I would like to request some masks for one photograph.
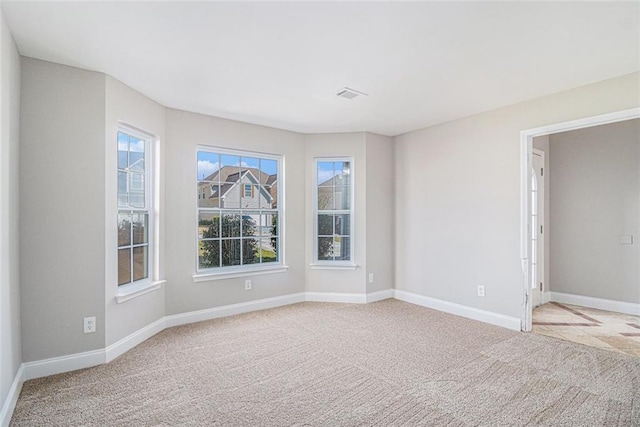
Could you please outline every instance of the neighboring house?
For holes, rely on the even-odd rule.
[[[319,184],[318,185],[318,210],[348,209],[349,201],[348,183],[343,174],[339,174]]]
[[[200,207],[257,209],[262,208],[275,209],[277,198],[277,175],[268,175],[256,168],[252,168],[228,166],[224,166],[198,183],[198,202]]]

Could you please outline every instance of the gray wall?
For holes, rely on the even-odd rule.
[[[304,218],[305,183],[304,140],[302,134],[176,110],[168,109],[166,127],[166,157],[164,170],[166,183],[165,216],[167,225],[165,238],[166,276],[166,314],[169,315],[304,291],[304,254],[306,242],[304,238]],[[203,145],[284,155],[284,168],[286,187],[283,195],[286,214],[285,242],[286,248],[286,264],[290,267],[286,272],[252,277],[252,291],[244,291],[244,277],[195,283],[193,277],[196,265],[196,153],[198,145]]]
[[[105,75],[29,58],[22,58],[22,71],[20,165],[20,262],[23,356],[25,362],[87,351],[105,347],[105,157]],[[97,316],[97,332],[90,334],[83,334],[83,318],[87,316]]]
[[[117,172],[117,132],[119,123],[128,125],[144,131],[157,139],[153,152],[159,155],[159,163],[154,171],[159,178],[159,186],[156,190],[159,203],[158,229],[159,239],[156,246],[159,251],[159,267],[158,278],[164,278],[165,231],[165,195],[164,191],[165,183],[164,166],[167,159],[165,149],[166,143],[165,130],[166,108],[111,77],[106,75],[106,126],[104,155],[106,160],[105,183],[105,221],[103,230],[105,237],[105,269],[104,284],[106,291],[106,346],[110,345],[164,316],[165,304],[165,287],[119,304],[116,303],[115,295],[117,291],[117,255],[115,249],[117,245]]]
[[[551,258],[550,279],[551,291],[640,304],[640,150],[640,119],[550,135],[550,223],[550,252]],[[620,244],[619,235],[634,235],[634,245]]]
[[[20,59],[16,46],[0,10],[0,234],[1,238],[0,247],[0,408],[4,403],[12,383],[22,361],[20,319],[19,260],[18,255],[19,249],[18,226],[19,221],[18,178],[18,163],[20,96]]]
[[[401,135],[395,138],[396,240],[396,289],[520,318],[523,287],[520,260],[520,131],[527,129],[637,107],[640,103],[638,98],[640,74],[636,73],[563,92],[504,108]],[[486,287],[486,298],[477,297],[477,287],[480,283]]]
[[[394,236],[395,224],[394,217],[395,203],[393,179],[394,174],[393,163],[393,138],[367,132],[366,137],[366,234],[367,280],[366,290],[370,293],[393,288],[394,283]],[[374,282],[369,284],[368,277],[369,272],[374,274]]]

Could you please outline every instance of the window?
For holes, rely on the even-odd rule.
[[[329,262],[333,264],[337,261],[352,264],[353,260],[353,203],[352,199],[353,177],[352,169],[353,165],[352,159],[315,159],[314,211],[314,261],[321,263]]]
[[[278,189],[281,164],[281,156],[233,151],[210,147],[199,147],[197,154],[197,194],[199,194],[197,206],[197,241],[197,272],[219,272],[231,270],[258,268],[265,265],[277,265],[281,263],[281,215]]]
[[[151,267],[151,227],[150,214],[152,205],[151,200],[150,176],[151,166],[151,137],[129,129],[120,128],[117,134],[118,156],[118,250],[118,286],[123,286],[150,278]]]

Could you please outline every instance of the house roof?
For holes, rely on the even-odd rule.
[[[270,185],[277,180],[277,174],[270,175],[260,171],[260,169],[256,168],[232,166],[223,166],[223,167],[201,180],[200,182],[214,182],[219,180],[222,183],[233,183],[238,181],[240,172],[250,171],[254,178],[260,181],[261,185]]]

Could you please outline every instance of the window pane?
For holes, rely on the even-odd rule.
[[[248,239],[242,239],[243,249],[242,247],[243,253],[243,264],[254,264],[260,262],[260,251],[259,240],[254,238],[250,238]]]
[[[259,211],[243,211],[242,220],[242,237],[253,236],[259,236],[260,228],[259,226],[261,217]]]
[[[262,194],[260,198],[260,208],[265,209],[277,209],[277,199],[278,189],[277,182],[275,182],[271,185],[263,185],[262,190],[263,188]]]
[[[126,284],[131,282],[131,248],[118,250],[118,285]]]
[[[335,187],[334,200],[336,210],[350,210],[350,196],[349,187],[345,186],[341,186],[339,187]]]
[[[334,216],[330,214],[319,214],[317,220],[318,221],[317,226],[318,235],[330,236],[330,235],[334,234],[334,230],[333,225]]]
[[[199,213],[198,236],[200,238],[216,238],[220,237],[220,214],[218,213],[204,212]]]
[[[256,183],[260,183],[260,163],[259,159],[251,157],[246,157],[242,156],[240,162],[242,172],[250,171],[251,175],[256,179]]]
[[[205,240],[203,241],[199,241],[199,252],[198,256],[200,269],[207,268],[212,268],[220,266],[220,240]]]
[[[125,170],[128,166],[128,136],[122,132],[118,132],[118,168]]]
[[[127,183],[127,172],[118,172],[118,206],[128,206],[129,198],[128,200]]]
[[[276,182],[277,182],[278,178],[277,161],[269,159],[260,159],[261,178],[260,182],[264,184],[271,185]]]
[[[262,214],[261,219],[259,227],[260,235],[264,237],[268,237],[277,236],[278,232],[278,214]]]
[[[278,238],[273,237],[271,238],[264,238],[260,239],[260,250],[262,257],[262,263],[273,262],[277,262],[277,252]]]
[[[124,213],[118,213],[118,246],[126,246],[131,244],[131,215]]]
[[[317,186],[333,186],[333,179],[335,175],[334,168],[334,162],[317,162]]]
[[[240,237],[240,215],[226,212],[222,216],[222,237]]]
[[[318,187],[318,210],[334,210],[333,187]]]
[[[129,138],[129,146],[130,150],[129,157],[129,167],[131,171],[145,172],[145,141],[131,136]]]
[[[333,237],[318,237],[318,260],[333,260]]]
[[[335,256],[335,260],[350,260],[350,238],[343,236],[337,236],[334,240],[333,252]]]
[[[130,192],[129,197],[129,202],[132,207],[141,208],[145,208],[145,177],[143,174],[135,173],[129,173],[130,181],[129,188]]]
[[[219,155],[214,153],[199,151],[197,154],[197,181],[211,181],[218,182],[219,176],[218,172],[220,168],[220,162]]]
[[[230,174],[239,173],[240,169],[239,170],[240,164],[240,156],[221,154],[221,164],[223,169],[224,167],[223,175],[221,179],[222,182],[226,181],[225,177]]]
[[[241,239],[229,239],[227,240],[222,240],[222,266],[229,266],[240,265],[240,249]]]
[[[241,194],[242,192],[242,209],[256,209],[260,208],[260,203],[261,199],[266,199],[270,196],[264,190],[260,191],[260,186],[256,185],[247,184],[243,184]]]
[[[220,186],[214,183],[204,182],[199,182],[197,188],[198,207],[202,207],[219,208],[219,198]]]
[[[335,234],[339,235],[343,235],[350,236],[350,214],[339,214],[335,216],[335,221],[334,219],[335,229]]]
[[[149,247],[145,246],[133,248],[133,279],[134,281],[143,279],[148,277],[148,248]]]
[[[334,171],[336,177],[334,181],[336,186],[344,186],[349,185],[350,175],[350,162],[334,162]]]
[[[133,244],[139,244],[148,243],[148,214],[133,214]]]

